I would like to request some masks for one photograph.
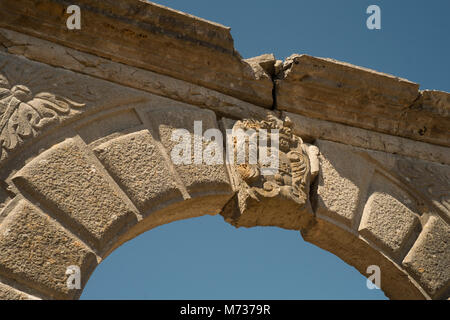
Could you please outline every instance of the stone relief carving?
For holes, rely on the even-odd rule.
[[[249,137],[259,140],[262,129],[264,129],[263,140],[267,138],[267,150],[271,148],[269,142],[274,129],[278,130],[279,137],[278,154],[278,169],[269,174],[262,174],[268,165],[257,161],[254,165],[248,161],[240,163],[236,161],[230,166],[238,190],[237,201],[240,213],[234,212],[225,214],[226,220],[235,225],[246,225],[246,219],[257,219],[261,225],[272,225],[269,217],[264,217],[264,210],[258,213],[252,212],[253,202],[264,202],[263,207],[275,206],[276,207],[285,206],[289,212],[281,212],[278,221],[282,221],[281,215],[286,215],[286,220],[290,220],[293,226],[292,217],[300,219],[302,212],[312,212],[309,196],[310,184],[319,171],[318,147],[304,143],[301,138],[292,133],[292,121],[287,117],[282,120],[270,115],[264,120],[245,120],[237,121],[232,128],[235,151],[244,148],[248,153],[248,141],[245,141],[247,147],[242,145],[243,143],[236,140],[238,129],[248,133]],[[283,222],[279,226],[284,227]]]
[[[72,108],[80,108],[86,105],[82,103],[78,103],[63,97],[46,92],[41,92],[34,95],[28,87],[23,85],[16,85],[12,86],[4,75],[0,73],[0,147],[0,160],[3,160],[7,155],[8,151],[13,150],[18,145],[26,139],[36,136],[42,128],[59,122],[61,116],[69,114]]]
[[[301,138],[292,134],[292,122],[287,116],[283,121],[271,115],[267,119],[262,121],[252,120],[244,120],[236,122],[233,128],[233,132],[239,129],[246,130],[253,129],[258,136],[261,129],[267,130],[268,135],[266,140],[270,141],[271,130],[279,130],[279,167],[278,172],[272,175],[262,175],[261,170],[264,165],[258,162],[257,164],[234,164],[236,170],[249,193],[255,200],[261,197],[274,197],[278,195],[291,199],[301,205],[305,205],[308,199],[309,187],[311,180],[311,163],[308,156],[308,152],[309,148],[317,150],[317,147],[304,144]],[[313,167],[314,170],[313,175],[317,174],[318,168],[314,162]],[[235,146],[239,148],[244,146]]]

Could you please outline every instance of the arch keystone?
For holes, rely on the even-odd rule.
[[[237,227],[266,226],[277,226],[288,229],[298,230],[312,222],[313,214],[310,199],[310,185],[318,172],[317,147],[305,144],[301,138],[293,134],[291,129],[292,123],[287,116],[282,120],[270,114],[267,119],[261,121],[250,119],[238,121],[234,124],[228,137],[228,151],[230,172],[237,194],[227,205],[222,213],[226,221]],[[251,141],[257,141],[258,158],[256,162],[251,160],[256,149],[252,150]],[[265,164],[261,156],[275,156],[276,161]],[[245,158],[240,159],[239,154],[240,150],[245,150]],[[276,140],[271,139],[276,134]]]

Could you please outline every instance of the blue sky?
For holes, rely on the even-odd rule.
[[[81,299],[386,299],[381,290],[367,290],[365,277],[333,255],[302,240],[299,232],[267,227],[237,229],[224,222],[221,216],[206,216],[198,218],[175,222],[149,231],[118,248],[95,270],[84,291]],[[272,52],[278,59],[283,59],[294,53],[304,53],[321,57],[328,57],[392,74],[419,83],[422,89],[450,90],[450,0],[413,1],[409,0],[383,1],[345,0],[280,0],[276,1],[234,0],[221,1],[209,0],[170,0],[156,2],[231,27],[236,49],[246,58]],[[366,25],[366,9],[371,3],[381,7],[381,30],[367,30]]]

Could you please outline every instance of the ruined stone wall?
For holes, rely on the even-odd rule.
[[[208,214],[221,214],[225,221],[238,227],[275,226],[299,231],[303,239],[335,254],[365,275],[368,266],[377,265],[381,268],[381,286],[387,296],[394,299],[447,299],[450,293],[450,93],[419,90],[419,85],[403,79],[329,59],[297,54],[279,62],[270,53],[244,61],[234,48],[229,28],[156,5],[136,0],[114,1],[79,0],[86,23],[80,31],[68,32],[65,26],[67,1],[4,0],[0,2],[0,204],[0,299],[74,299],[80,296],[81,290],[67,288],[67,267],[80,266],[83,287],[96,266],[121,244],[154,227],[177,220]],[[175,145],[171,138],[173,130],[182,128],[194,134],[194,121],[203,121],[202,133],[213,128],[223,131],[254,128],[259,135],[262,129],[280,129],[282,172],[270,177],[261,175],[259,165],[217,164],[177,164],[170,158]]]

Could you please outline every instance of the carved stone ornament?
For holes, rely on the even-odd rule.
[[[245,225],[245,211],[251,211],[252,202],[266,202],[268,206],[283,205],[283,211],[287,208],[286,203],[291,203],[292,211],[280,212],[280,215],[286,214],[297,220],[303,211],[312,214],[311,205],[309,199],[310,184],[318,172],[318,147],[311,145],[305,144],[301,138],[293,134],[291,120],[287,117],[282,120],[271,115],[265,120],[260,121],[254,120],[246,120],[238,121],[233,125],[232,133],[235,151],[244,149],[249,153],[249,142],[252,138],[259,143],[264,140],[270,155],[274,152],[278,152],[278,168],[269,174],[263,174],[268,164],[261,163],[259,158],[256,163],[250,164],[250,160],[241,164],[235,160],[231,167],[238,190],[237,200],[240,214],[234,213],[231,220],[226,218],[231,223],[237,225]],[[257,219],[261,225],[272,225],[269,221],[265,222],[260,211],[261,216],[257,217],[258,213],[251,213],[251,220]],[[244,130],[250,138],[246,141],[238,140],[237,130]],[[272,136],[274,132],[278,133],[278,145],[271,146]],[[263,152],[267,149],[262,148]],[[283,226],[277,223],[278,226]]]
[[[26,139],[34,137],[45,127],[59,122],[61,116],[69,114],[72,108],[80,108],[85,105],[50,93],[44,92],[39,93],[34,96],[29,88],[23,85],[17,85],[11,86],[8,80],[4,75],[0,74],[0,114],[1,118],[0,123],[0,160],[3,160],[7,155],[9,151],[14,149]]]

